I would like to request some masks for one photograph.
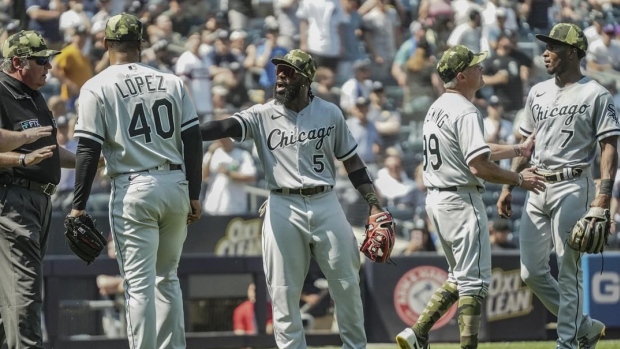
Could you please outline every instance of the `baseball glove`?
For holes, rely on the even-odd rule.
[[[90,215],[85,214],[78,217],[67,216],[64,221],[64,224],[66,229],[65,236],[69,246],[74,253],[89,265],[93,263],[94,261],[106,247],[107,243],[107,239],[96,229],[94,221]]]
[[[597,253],[602,253],[607,244],[607,240],[610,234],[610,229],[611,223],[609,210],[598,207],[591,207],[586,214],[575,223],[570,233],[567,244],[572,248],[578,251],[583,252],[596,254]]]
[[[366,227],[365,238],[360,247],[360,251],[373,262],[382,263],[390,260],[390,256],[395,243],[395,224],[391,215],[389,212],[382,212],[370,216]]]

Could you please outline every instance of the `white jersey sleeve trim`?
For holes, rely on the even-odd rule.
[[[479,155],[486,153],[490,153],[491,151],[490,147],[487,145],[484,146],[477,149],[476,149],[468,154],[465,159],[467,165],[471,160]]]
[[[614,136],[620,136],[620,129],[616,129],[612,130],[608,130],[597,135],[596,136],[597,140],[600,141],[606,138]]]
[[[103,144],[104,138],[101,136],[91,132],[80,130],[76,130],[74,131],[74,135],[77,139],[77,137],[81,137],[90,139],[100,144]]]
[[[247,132],[247,125],[244,119],[237,114],[231,115],[233,116],[231,117],[235,119],[240,123],[242,130],[242,134],[240,138],[236,138],[235,141],[239,142],[243,142],[246,140]]]
[[[350,158],[354,155],[356,154],[357,145],[356,143],[355,147],[348,152],[344,155],[339,157],[340,156],[335,157],[340,161],[344,161]]]
[[[196,117],[186,122],[181,125],[181,132],[182,132],[190,128],[199,124],[199,120],[198,117]]]
[[[521,134],[522,135],[528,137],[532,134],[532,131],[529,131],[525,130],[522,126],[521,128],[520,126],[519,131]]]

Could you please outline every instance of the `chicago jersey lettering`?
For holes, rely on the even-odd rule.
[[[334,159],[344,161],[356,153],[357,144],[347,126],[341,110],[335,105],[315,96],[308,106],[297,114],[272,101],[262,105],[256,105],[232,116],[241,123],[243,132],[240,141],[254,139],[259,157],[263,165],[268,189],[310,187],[335,184],[336,170]]]
[[[589,167],[596,155],[596,143],[607,136],[620,135],[620,126],[616,114],[613,98],[609,92],[599,84],[588,77],[584,77],[580,81],[560,89],[552,78],[534,86],[529,93],[526,103],[524,120],[520,126],[519,130],[522,135],[527,137],[535,130],[537,130],[535,150],[531,160],[534,166],[549,170],[556,170],[565,167]]]

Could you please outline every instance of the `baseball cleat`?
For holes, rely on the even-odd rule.
[[[605,338],[605,331],[606,327],[601,321],[593,319],[592,325],[588,332],[588,334],[579,338],[578,337],[579,345],[579,349],[595,349],[597,344],[601,338]]]
[[[399,333],[396,337],[396,341],[400,349],[428,349],[431,347],[423,340],[418,338],[412,328],[407,328]]]

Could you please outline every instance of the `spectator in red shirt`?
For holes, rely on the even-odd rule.
[[[254,311],[254,306],[256,299],[256,287],[254,283],[250,283],[247,291],[248,299],[236,307],[233,313],[233,328],[235,335],[257,334],[256,325],[256,321]],[[267,334],[273,334],[273,323],[271,302],[268,302],[267,313],[267,322],[265,330]]]

